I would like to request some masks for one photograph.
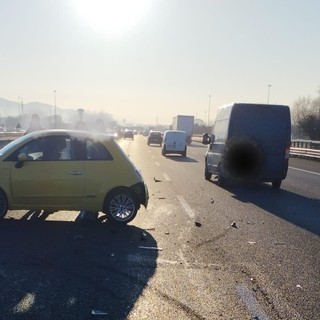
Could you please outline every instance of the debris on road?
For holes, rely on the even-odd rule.
[[[99,315],[99,316],[103,315],[107,315],[107,312],[101,311],[102,310],[93,309],[91,313],[93,315]]]
[[[300,289],[302,289],[302,286],[298,284],[295,286]]]
[[[156,179],[154,176],[154,181],[157,182],[162,182],[162,180]]]
[[[157,247],[152,247],[138,246],[138,248],[143,249],[150,250],[154,250],[161,251],[164,249]]]
[[[231,226],[234,228],[238,228],[238,226],[235,221],[233,222],[232,222]]]
[[[215,203],[214,202],[214,199],[212,197],[211,199],[211,204]]]
[[[72,238],[76,240],[78,239],[82,239],[82,235],[76,235]]]
[[[287,245],[283,242],[279,242],[277,241],[273,244],[278,245]]]
[[[141,235],[140,240],[144,241],[145,239],[146,241],[147,236],[148,235],[144,232],[141,232]]]
[[[248,241],[249,244],[252,245],[256,244],[256,242],[254,241]]]
[[[169,235],[171,233],[169,232],[165,232],[166,235]]]
[[[203,225],[198,221],[195,221],[195,226],[200,227]]]

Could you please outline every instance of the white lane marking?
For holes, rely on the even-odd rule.
[[[194,212],[183,197],[178,195],[177,197],[178,199],[185,211],[188,215],[191,218],[195,218],[195,214]]]
[[[247,287],[243,286],[237,286],[236,289],[237,292],[248,309],[253,319],[265,320],[269,320],[268,316],[266,315],[260,306],[250,290]]]
[[[170,177],[165,173],[163,173],[164,179],[167,181],[171,181]]]
[[[316,175],[319,175],[320,177],[320,173],[318,173],[306,170],[296,168],[292,167],[288,167],[291,169],[300,171]]]
[[[160,163],[159,162],[155,162],[155,165],[158,167],[160,167]]]

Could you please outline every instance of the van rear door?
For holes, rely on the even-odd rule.
[[[288,166],[288,160],[286,156],[286,152],[291,140],[291,129],[290,110],[288,106],[274,105],[259,105],[249,104],[245,105],[241,104],[234,107],[230,121],[229,137],[235,137],[239,138],[243,136],[255,141],[258,147],[263,152],[263,166],[261,174],[262,178],[270,179],[279,178],[284,179],[286,175]]]

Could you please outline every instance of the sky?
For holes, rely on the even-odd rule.
[[[192,115],[207,122],[213,121],[217,107],[234,102],[273,103],[291,105],[301,96],[317,96],[320,85],[320,0],[113,0],[0,0],[0,97],[15,102],[21,97],[24,103],[35,102],[54,104],[54,98],[59,108],[81,108],[85,110],[109,113],[116,120],[120,122],[143,124],[170,124],[176,114]]]

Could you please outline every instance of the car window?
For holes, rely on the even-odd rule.
[[[87,154],[87,159],[90,160],[111,160],[113,159],[109,151],[100,143],[96,143],[92,141],[88,140],[86,144]]]
[[[90,140],[74,139],[71,143],[71,152],[74,159],[75,160],[113,160],[111,153],[100,143]]]
[[[70,149],[70,139],[66,137],[60,136],[48,136],[50,137],[40,138],[36,139],[27,143],[15,151],[12,155],[7,158],[8,161],[18,161],[18,156],[23,153],[27,155],[27,161],[48,161],[67,160],[71,160]]]

